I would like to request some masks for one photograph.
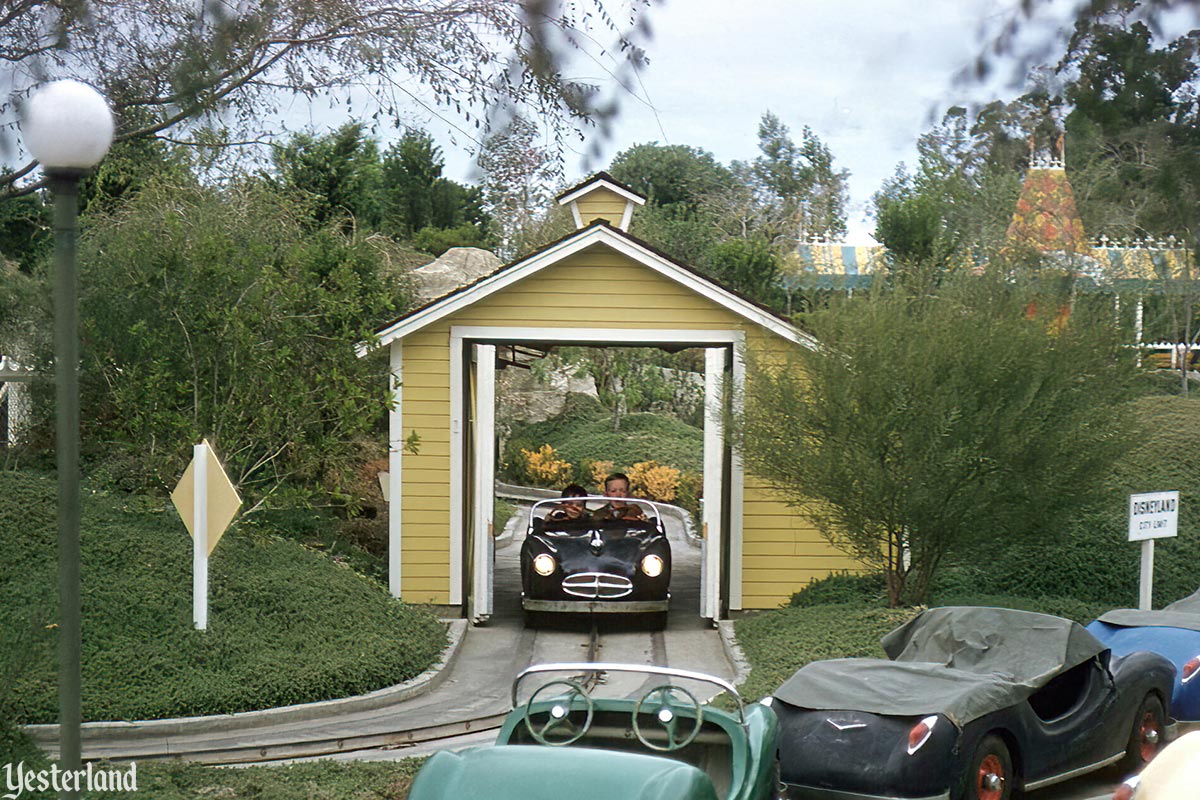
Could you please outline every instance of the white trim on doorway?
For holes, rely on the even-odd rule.
[[[541,342],[560,344],[635,345],[676,344],[688,347],[733,348],[733,402],[739,401],[744,378],[744,365],[739,354],[745,350],[745,333],[741,330],[498,327],[486,326],[452,326],[450,333],[450,438],[450,568],[449,585],[450,603],[455,606],[463,602],[462,588],[466,579],[463,544],[468,537],[464,512],[466,411],[464,407],[465,342],[489,344]],[[742,473],[740,464],[735,460],[728,478],[731,482],[730,569],[729,602],[731,608],[740,608],[742,595],[741,556],[742,527],[741,523]],[[481,382],[475,397],[478,404],[494,407],[494,382]],[[494,416],[479,414],[476,432],[478,437],[495,437]],[[719,553],[710,574],[717,576],[717,584],[710,587],[712,593],[709,603],[719,609]],[[715,402],[706,385],[706,410]]]
[[[402,406],[402,388],[403,352],[401,339],[391,343],[389,350],[389,382],[390,400],[388,420],[389,429],[388,470],[388,579],[390,595],[400,599],[402,587],[402,465],[404,444]]]

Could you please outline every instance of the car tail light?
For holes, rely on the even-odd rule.
[[[1182,673],[1181,682],[1185,684],[1191,681],[1200,670],[1200,654],[1190,660],[1183,666]]]
[[[928,716],[916,724],[910,731],[908,735],[908,746],[907,751],[910,755],[914,753],[928,741],[938,720],[938,716]]]
[[[1134,797],[1136,788],[1138,783],[1138,778],[1135,776],[1127,780],[1119,786],[1114,792],[1112,800],[1130,800]]]

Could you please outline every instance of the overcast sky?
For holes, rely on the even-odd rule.
[[[985,86],[955,79],[985,49],[1001,27],[1019,13],[1017,0],[750,0],[659,0],[650,10],[654,38],[647,46],[650,63],[633,89],[637,96],[625,96],[613,136],[601,144],[602,158],[587,163],[583,160],[584,145],[565,160],[570,183],[606,166],[619,151],[638,143],[684,144],[708,150],[724,163],[755,158],[757,124],[768,108],[789,126],[797,142],[806,124],[832,149],[836,165],[850,170],[849,242],[867,242],[874,223],[866,218],[869,199],[900,162],[914,163],[916,141],[951,105],[1017,97],[1026,87],[1014,81],[1012,66],[999,70]],[[1034,20],[1025,23],[1016,50],[1023,52],[1053,39],[1050,60],[1056,59],[1069,36],[1075,0],[1048,0],[1038,5]],[[469,154],[454,143],[444,121],[417,118],[443,145],[449,178],[475,180]],[[578,76],[600,78],[603,72],[583,63]],[[1194,19],[1186,19],[1183,30],[1194,26]]]
[[[802,128],[809,125],[832,150],[837,165],[849,169],[851,195],[850,240],[863,240],[874,226],[863,218],[870,197],[901,161],[914,161],[916,138],[951,105],[980,93],[1013,97],[1021,92],[999,80],[985,88],[955,85],[954,76],[984,48],[983,38],[1015,13],[1016,0],[792,0],[666,0],[650,10],[654,37],[647,47],[650,64],[641,77],[642,99],[625,98],[613,138],[605,144],[598,168],[607,166],[613,155],[634,144],[653,141],[702,147],[724,162],[752,159],[757,153],[757,124],[768,108],[787,124],[798,142]],[[580,155],[567,159],[568,178],[583,177]]]

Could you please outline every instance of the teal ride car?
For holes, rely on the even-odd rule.
[[[769,800],[780,796],[778,753],[780,733],[774,711],[766,704],[745,702],[732,685],[717,676],[666,667],[591,662],[536,665],[518,675],[512,686],[513,708],[501,728],[495,745],[435,753],[418,772],[409,794],[410,800],[444,800],[483,797],[505,800],[612,800],[619,797],[642,800]],[[616,691],[617,696],[598,696],[614,684],[633,680],[633,692]],[[711,701],[723,695],[726,699],[718,705]]]

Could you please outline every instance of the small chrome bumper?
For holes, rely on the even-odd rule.
[[[666,612],[669,607],[669,599],[649,601],[563,601],[523,598],[522,603],[523,608],[532,611],[542,611],[576,613],[637,613]]]

